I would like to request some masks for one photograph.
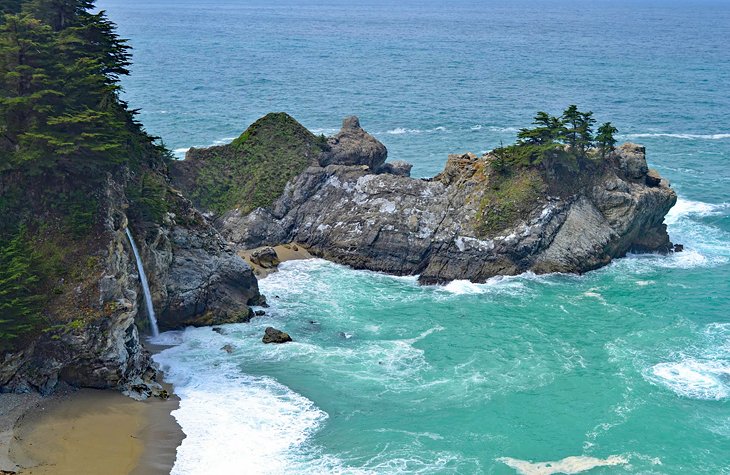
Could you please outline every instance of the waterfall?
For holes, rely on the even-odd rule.
[[[133,238],[127,226],[125,231],[131,245],[136,261],[139,276],[143,289],[148,316],[152,333],[155,338],[159,335],[159,331],[154,309],[152,303],[151,294],[141,258]]]

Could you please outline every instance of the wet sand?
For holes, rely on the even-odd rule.
[[[169,412],[178,407],[178,400],[173,397],[167,400],[152,398],[143,402],[137,402],[117,392],[88,389],[81,389],[46,398],[35,397],[34,404],[25,404],[24,411],[14,424],[7,453],[13,467],[7,467],[21,474],[55,474],[60,475],[71,474],[140,475],[169,474],[175,459],[176,449],[185,436]],[[15,395],[1,395],[0,401],[7,396],[18,397]]]
[[[3,470],[8,471],[15,471],[19,468],[15,462],[11,460],[9,453],[9,449],[14,436],[14,427],[18,419],[27,411],[35,406],[42,399],[40,395],[36,394],[0,394],[0,474]]]
[[[284,262],[294,260],[309,259],[314,257],[302,245],[295,243],[273,246],[280,262]],[[257,248],[253,249],[240,251],[238,253],[252,268],[257,278],[263,278],[277,270],[277,267],[269,268],[265,268],[252,262],[250,257],[252,253],[262,248]]]

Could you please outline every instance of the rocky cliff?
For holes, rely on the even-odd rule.
[[[49,394],[59,382],[84,387],[120,389],[136,397],[146,397],[160,390],[147,350],[143,347],[139,328],[145,330],[148,326],[137,268],[124,228],[129,226],[139,248],[150,283],[161,330],[226,322],[247,321],[252,313],[248,305],[262,303],[256,279],[248,265],[232,251],[215,229],[211,227],[187,199],[171,188],[165,187],[166,211],[158,222],[142,219],[130,204],[126,194],[132,177],[127,170],[114,178],[110,176],[100,193],[102,216],[93,236],[84,241],[84,249],[75,249],[86,261],[81,272],[75,272],[67,278],[73,280],[73,291],[59,293],[46,314],[47,329],[21,349],[0,354],[0,392],[22,392],[34,390]]]
[[[231,209],[216,222],[222,234],[240,250],[295,241],[308,247],[313,254],[357,268],[369,269],[395,274],[419,274],[421,283],[438,283],[465,278],[479,283],[495,275],[512,275],[528,271],[539,273],[561,272],[580,273],[595,269],[629,252],[668,252],[672,247],[662,220],[677,198],[668,183],[647,167],[644,147],[626,143],[604,158],[561,154],[546,158],[538,165],[505,169],[493,152],[482,156],[467,154],[449,156],[444,171],[432,179],[409,178],[410,167],[403,163],[385,164],[386,152],[382,144],[362,130],[356,118],[347,118],[340,133],[328,140],[329,148],[286,185],[281,196],[270,205],[253,210]]]

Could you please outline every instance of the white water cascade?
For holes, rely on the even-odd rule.
[[[146,275],[144,271],[143,264],[134,240],[128,228],[125,229],[126,234],[130,242],[136,261],[138,271],[144,294],[147,311],[150,325],[153,337],[159,336],[159,330],[152,302],[151,295]]]

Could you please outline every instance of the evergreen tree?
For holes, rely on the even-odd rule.
[[[2,0],[0,3],[0,25],[3,21],[3,16],[7,14],[15,14],[20,12],[23,0]]]
[[[33,142],[33,136],[41,131],[50,113],[56,106],[62,95],[57,86],[60,71],[53,66],[52,30],[37,19],[25,15],[6,15],[0,29],[0,132],[2,136],[0,143],[0,150],[5,150],[6,160],[0,163],[0,171],[16,166],[25,161],[39,158],[38,151],[29,145]]]
[[[151,142],[151,138],[145,135],[124,102],[119,99],[119,77],[127,74],[130,62],[129,47],[114,31],[114,26],[102,12],[90,13],[94,2],[86,0],[30,0],[23,5],[22,14],[6,16],[0,32],[0,148],[10,158],[0,165],[0,171],[26,165],[30,171],[57,170],[78,174],[103,176],[102,169],[127,161],[130,154],[128,148],[136,142]]]
[[[578,126],[576,144],[582,154],[593,144],[593,126],[597,121],[592,117],[593,113],[589,111],[584,113],[580,111],[580,118]]]
[[[613,150],[616,143],[614,136],[619,130],[610,123],[612,122],[607,122],[599,126],[596,137],[596,141],[600,150],[602,158],[605,158],[608,153]]]
[[[576,105],[570,105],[563,113],[561,118],[563,122],[567,127],[564,132],[564,136],[567,142],[571,147],[575,147],[577,143],[579,131],[579,127],[581,122],[581,114]]]
[[[554,143],[560,136],[564,127],[562,122],[559,118],[551,116],[543,111],[539,111],[536,115],[533,122],[537,127],[530,129],[524,128],[519,131],[517,135],[520,143],[524,144],[541,145]]]
[[[59,31],[69,27],[81,24],[84,16],[94,7],[94,0],[29,0],[24,3],[23,10],[49,25],[56,31]]]
[[[40,319],[40,297],[36,295],[35,289],[38,279],[34,270],[37,259],[35,252],[28,244],[26,230],[22,227],[13,238],[0,246],[0,350],[10,348],[14,340],[37,329]]]

